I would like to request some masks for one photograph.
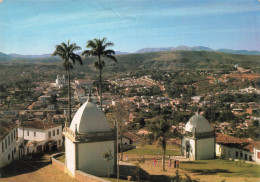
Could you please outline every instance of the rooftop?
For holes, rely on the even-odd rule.
[[[243,138],[238,138],[224,134],[220,133],[216,133],[216,143],[224,145],[229,147],[233,147],[245,150],[252,152],[253,152],[253,148],[259,148],[260,150],[260,142]]]
[[[213,130],[208,121],[202,116],[198,114],[195,114],[195,115],[191,117],[185,126],[185,131],[193,133],[195,132],[198,133],[203,133],[212,132]]]
[[[88,133],[103,132],[107,132],[111,131],[111,129],[105,115],[104,114],[101,110],[97,108],[97,106],[88,101],[87,101],[80,107],[73,118],[72,123],[71,121],[70,129],[75,132],[75,127],[77,127],[77,132],[80,133]]]
[[[0,140],[1,140],[10,133],[10,131],[14,128],[15,128],[16,125],[13,123],[0,122]]]
[[[38,120],[34,121],[30,121],[24,122],[21,124],[21,127],[29,128],[40,129],[48,129],[56,127],[61,126],[60,124],[55,124],[51,122],[46,122]]]

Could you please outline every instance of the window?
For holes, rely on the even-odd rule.
[[[238,151],[236,151],[236,156],[238,159]]]
[[[14,153],[16,153],[16,148],[14,148]]]
[[[53,136],[55,136],[55,130],[53,130]]]
[[[15,140],[16,137],[16,131],[14,129],[14,131],[13,135]]]
[[[8,147],[10,144],[10,136],[8,136]]]
[[[29,131],[27,131],[27,136],[29,136]]]
[[[7,148],[7,139],[5,137],[5,148]]]
[[[8,154],[8,160],[10,160],[10,154]]]
[[[11,142],[13,142],[13,135],[11,133]]]
[[[48,137],[51,137],[51,131],[48,132]]]
[[[34,132],[34,137],[36,137],[36,132]]]
[[[257,152],[257,158],[260,159],[260,152]]]
[[[59,135],[59,129],[57,129],[57,135]]]
[[[2,142],[2,153],[4,153],[4,142]]]

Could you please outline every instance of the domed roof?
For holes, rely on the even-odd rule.
[[[95,105],[88,101],[86,101],[78,110],[73,118],[72,123],[71,121],[70,129],[74,131],[75,133],[75,124],[77,124],[77,132],[80,133],[87,133],[104,132],[111,131],[111,129],[107,120],[103,112],[99,109]]]
[[[191,117],[185,126],[185,131],[194,133],[196,129],[196,133],[199,133],[212,132],[213,130],[208,121],[202,116],[198,114],[195,114],[195,115]]]

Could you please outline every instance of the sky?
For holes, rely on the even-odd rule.
[[[226,48],[238,50],[242,49],[251,50],[260,50],[260,0],[0,0],[0,52],[8,54],[12,53],[33,55],[50,53],[54,52],[55,45],[68,41],[73,42],[85,49],[86,43],[90,39],[107,37],[107,39],[116,45],[112,48],[117,51],[130,52],[134,52],[143,48],[166,47],[176,47],[181,45],[192,46],[206,46],[215,49]]]

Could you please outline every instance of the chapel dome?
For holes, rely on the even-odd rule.
[[[198,114],[195,114],[195,115],[191,117],[185,126],[185,131],[188,132],[194,133],[196,130],[196,133],[201,133],[212,132],[213,130],[208,121],[202,116]]]
[[[70,129],[74,131],[75,133],[75,126],[77,123],[77,132],[80,133],[89,133],[102,132],[106,132],[111,131],[111,129],[105,115],[104,114],[101,110],[97,108],[97,106],[92,103],[88,101],[86,101],[78,110],[73,118],[72,123],[71,121]]]

